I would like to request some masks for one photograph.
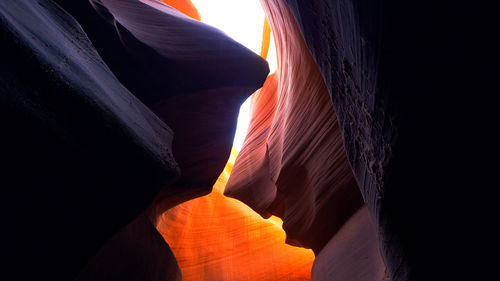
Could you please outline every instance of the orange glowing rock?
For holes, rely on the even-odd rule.
[[[188,0],[161,0],[165,3],[183,13],[188,16],[192,18],[200,21],[201,17],[198,11],[192,2]]]
[[[233,149],[230,160],[214,186],[213,191],[209,195],[185,202],[174,207],[162,215],[158,223],[157,228],[170,246],[182,271],[183,280],[309,280],[314,256],[311,250],[285,245],[285,234],[281,227],[280,219],[275,217],[265,220],[240,201],[226,197],[222,194],[229,175],[232,169],[237,152]]]
[[[271,35],[270,37],[271,30],[266,17],[264,20],[263,33],[261,50],[261,54],[259,55],[265,59],[267,59],[268,52],[269,52],[270,41]]]

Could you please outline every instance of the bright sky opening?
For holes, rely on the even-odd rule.
[[[258,54],[260,54],[261,48],[265,14],[259,1],[255,0],[192,0],[192,2],[200,13],[202,21],[221,30],[238,42]],[[250,97],[241,105],[238,119],[238,123],[233,145],[234,148],[240,151],[245,138],[250,120]],[[275,46],[271,35],[269,51],[267,58],[270,69],[270,74],[274,72],[277,64]]]

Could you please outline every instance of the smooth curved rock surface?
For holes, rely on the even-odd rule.
[[[275,40],[278,57],[278,69],[252,97],[252,117],[246,139],[226,187],[225,194],[243,201],[264,216],[275,214],[283,218],[288,243],[312,248],[317,256],[313,268],[312,280],[381,280],[385,278],[385,266],[379,253],[377,236],[346,157],[340,128],[325,84],[318,67],[303,40],[294,18],[285,1],[262,1]]]
[[[154,257],[170,257],[168,246],[160,243],[147,225],[130,221],[149,206],[148,215],[153,222],[165,210],[179,203],[209,192],[224,166],[230,151],[239,106],[247,96],[262,85],[269,70],[265,61],[221,32],[197,21],[158,1],[92,1],[93,6],[85,1],[59,1],[82,23],[85,34],[74,19],[50,1],[2,2],[2,34],[11,55],[2,66],[3,80],[7,95],[2,95],[2,117],[20,119],[5,128],[12,137],[1,140],[10,149],[2,161],[13,164],[4,172],[11,173],[5,180],[14,182],[23,170],[37,176],[18,180],[18,186],[30,188],[7,192],[5,198],[16,197],[6,206],[10,227],[17,230],[6,235],[17,237],[5,252],[13,255],[12,270],[27,275],[19,279],[33,279],[30,274],[38,274],[42,279],[54,272],[49,263],[60,264],[64,269],[54,275],[53,279],[71,280],[106,241],[115,235],[79,276],[84,280],[126,275],[133,270],[139,276],[146,271],[143,263],[134,261],[134,253],[140,250],[134,242],[158,244],[164,246],[144,248],[142,261],[147,261],[151,270],[159,269],[143,278],[161,279],[162,263],[175,264],[175,260],[161,260]],[[39,235],[44,242],[35,245],[18,242],[29,241],[19,217],[30,217],[36,208],[41,217],[30,222],[34,228],[41,231]],[[24,250],[28,259],[41,261],[32,272],[20,270]],[[14,216],[11,209],[21,200],[20,192],[35,192],[24,201],[28,206]],[[126,87],[176,131],[172,149],[172,131],[145,106],[129,93]],[[122,257],[113,264],[106,264],[103,257]],[[32,164],[25,167],[20,163],[33,158]],[[100,59],[99,54],[109,64],[113,74]],[[164,278],[179,278],[174,271]],[[178,162],[182,176],[172,183],[179,171]],[[40,140],[36,145],[28,144],[31,139]],[[46,186],[52,186],[47,193],[42,192]],[[48,255],[36,260],[33,255]],[[87,33],[97,50],[88,42]],[[31,202],[37,195],[41,202]],[[72,194],[78,197],[73,200],[67,199]],[[60,171],[61,176],[54,176],[54,171]],[[156,196],[156,200],[151,206],[151,199]],[[179,161],[173,161],[172,153]],[[53,251],[47,249],[53,243]],[[44,167],[35,171],[35,166]]]
[[[2,201],[0,214],[2,222],[1,251],[5,259],[3,265],[4,275],[15,280],[73,280],[92,256],[117,232],[146,210],[161,189],[177,178],[179,169],[172,156],[173,131],[123,86],[104,63],[75,19],[51,1],[6,0],[0,2],[0,38],[3,46],[0,55],[0,123],[2,130],[0,141],[0,189]]]
[[[278,57],[278,69],[274,75],[270,76],[264,87],[252,97],[253,114],[246,140],[236,162],[224,193],[242,201],[264,216],[274,214],[283,218],[283,227],[287,234],[287,243],[312,248],[317,254],[348,218],[362,206],[363,202],[345,155],[340,130],[327,89],[318,68],[308,50],[292,15],[284,1],[262,1],[275,40]]]
[[[66,6],[82,20],[84,29],[95,42],[98,50],[122,83],[129,89],[175,131],[176,135],[173,145],[173,153],[181,169],[181,178],[167,189],[163,190],[151,211],[152,217],[156,217],[168,208],[190,199],[209,193],[218,176],[223,169],[230,153],[239,107],[244,100],[264,83],[268,70],[267,62],[220,31],[189,17],[160,1],[148,0],[92,0],[92,5],[105,21],[101,19],[96,23],[85,18],[93,11],[76,9],[78,6],[63,1]],[[101,27],[111,23],[116,30],[111,30]],[[121,60],[129,60],[131,65],[123,65]],[[107,39],[109,37],[119,37],[119,41]]]
[[[312,280],[348,281],[346,280],[380,281],[385,280],[385,266],[380,254],[378,241],[367,206],[363,206],[356,212],[349,219],[325,246],[315,260],[311,275]]]
[[[76,281],[101,281],[118,280],[141,281],[145,280],[152,281],[179,281],[183,280],[181,271],[179,267],[176,259],[169,246],[146,215],[141,215],[122,230],[113,236],[111,240],[103,247],[98,252],[78,276]]]
[[[148,74],[158,88],[153,92],[148,92],[142,87],[130,90],[147,104],[154,103],[160,100],[164,100],[166,96],[172,96],[177,92],[167,92],[164,88],[170,83],[178,83],[179,87],[177,93],[192,92],[208,89],[238,87],[260,88],[266,77],[268,70],[267,63],[257,55],[232,39],[219,30],[189,17],[160,1],[154,0],[91,0],[94,7],[106,20],[114,25],[121,40],[131,55],[136,57],[145,68],[149,68]],[[111,69],[117,72],[138,71],[129,69]],[[166,81],[168,73],[178,73]],[[169,69],[165,74],[158,71]],[[124,81],[125,86],[130,82]],[[180,79],[176,82],[173,78]]]
[[[185,202],[170,209],[162,215],[159,221],[158,228],[176,256],[185,281],[194,280],[225,280],[229,281],[246,280],[310,280],[311,271],[314,255],[311,250],[285,245],[285,234],[281,227],[280,220],[275,217],[265,220],[240,201],[227,197],[222,194],[233,165],[237,153],[234,149],[224,171],[217,180],[212,192],[208,195]]]

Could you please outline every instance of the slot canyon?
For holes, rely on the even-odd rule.
[[[212,6],[212,0],[0,0],[0,126],[1,254],[0,280],[143,280],[147,281],[194,280],[237,281],[250,280],[377,281],[438,280],[495,280],[494,233],[498,219],[495,201],[495,165],[486,164],[495,159],[496,140],[491,134],[497,126],[494,115],[498,49],[493,41],[498,35],[499,5],[452,1],[338,0],[247,0],[262,8],[262,16],[254,19],[259,32],[256,52],[205,21],[201,5]],[[248,129],[242,133],[242,147],[233,146],[239,114],[245,114],[242,103],[248,104]],[[241,19],[247,11],[221,11]]]

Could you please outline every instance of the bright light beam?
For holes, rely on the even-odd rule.
[[[260,55],[263,29],[265,15],[259,1],[255,0],[192,0],[192,2],[200,13],[202,22],[215,27],[223,31],[229,36],[252,51]],[[238,123],[233,145],[236,150],[240,151],[245,138],[250,120],[250,97],[242,104],[238,118]],[[271,73],[275,71],[277,63],[276,60],[276,54],[274,42],[271,35],[270,49],[267,58]]]

